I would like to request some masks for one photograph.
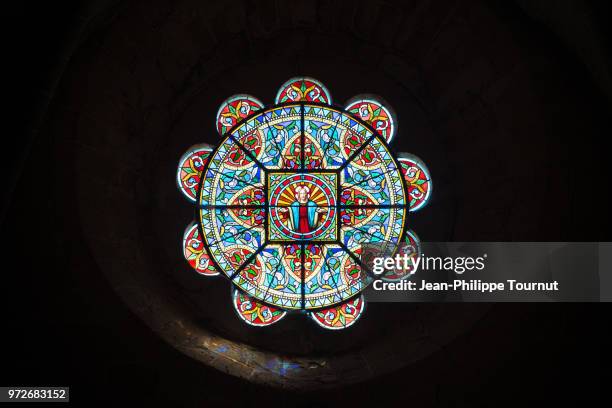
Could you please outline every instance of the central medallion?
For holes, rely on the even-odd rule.
[[[267,176],[269,198],[268,224],[269,238],[271,242],[283,242],[301,240],[328,242],[338,240],[336,197],[338,186],[338,178],[336,172],[320,173],[270,172]]]

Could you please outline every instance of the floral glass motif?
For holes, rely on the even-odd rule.
[[[183,241],[184,257],[195,271],[203,276],[223,275],[233,283],[233,306],[242,320],[252,326],[269,326],[293,311],[306,311],[312,320],[322,327],[334,330],[352,326],[362,315],[366,304],[362,292],[373,280],[361,258],[364,245],[372,243],[408,244],[404,249],[417,256],[420,246],[417,236],[407,228],[407,214],[422,208],[431,196],[431,181],[429,172],[421,160],[411,155],[393,153],[389,146],[397,128],[393,112],[380,98],[373,96],[358,96],[350,100],[344,109],[332,105],[330,93],[325,86],[313,78],[300,77],[286,81],[278,92],[274,106],[266,107],[254,97],[242,94],[226,99],[218,110],[216,127],[223,140],[214,148],[204,145],[193,146],[181,157],[177,175],[177,186],[189,200],[196,203],[198,219],[186,229]],[[399,280],[407,276],[389,276],[382,279]]]

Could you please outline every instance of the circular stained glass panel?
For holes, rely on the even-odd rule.
[[[198,220],[186,230],[183,242],[184,257],[201,276],[224,275],[233,285],[234,306],[241,319],[253,326],[268,326],[281,320],[289,310],[306,310],[314,322],[327,329],[343,329],[355,323],[364,312],[365,300],[361,293],[372,281],[372,275],[365,264],[374,243],[377,253],[397,254],[402,246],[413,256],[418,256],[418,238],[407,228],[406,215],[427,205],[431,192],[431,180],[424,162],[412,155],[402,154],[399,159],[390,152],[388,145],[397,130],[392,109],[380,98],[357,96],[351,99],[345,111],[332,106],[330,93],[322,83],[310,77],[296,77],[283,84],[277,95],[276,106],[267,108],[254,97],[242,94],[231,97],[222,103],[217,116],[217,129],[224,139],[215,149],[201,145],[191,147],[180,160],[177,175],[178,187],[185,196],[197,205]],[[382,276],[387,280],[406,279],[410,276]]]
[[[203,236],[213,262],[239,289],[260,301],[286,309],[317,309],[340,303],[360,293],[369,282],[359,261],[362,244],[381,242],[398,243],[402,234],[407,210],[403,176],[396,161],[379,135],[373,132],[369,126],[340,110],[307,103],[283,105],[260,111],[233,129],[211,155],[202,178],[199,200]]]

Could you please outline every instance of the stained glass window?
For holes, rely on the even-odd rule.
[[[252,96],[239,94],[224,101],[218,111],[216,127],[222,138],[218,146],[197,145],[190,148],[180,159],[177,176],[178,188],[197,208],[197,219],[184,230],[183,253],[190,266],[201,276],[223,275],[233,286],[233,306],[242,320],[253,326],[265,326],[278,322],[288,313],[304,311],[320,326],[329,329],[341,329],[351,326],[362,316],[366,305],[362,292],[373,280],[361,258],[364,245],[372,243],[407,243],[411,253],[418,254],[420,245],[417,235],[408,229],[408,214],[424,207],[431,196],[432,184],[427,166],[414,155],[394,153],[389,144],[397,131],[396,119],[392,109],[379,97],[358,95],[347,102],[345,108],[334,106],[329,92],[325,86],[313,78],[300,77],[289,80],[278,91],[274,105],[268,107]],[[401,276],[387,276],[388,281],[406,278]]]

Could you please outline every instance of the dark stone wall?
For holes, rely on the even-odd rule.
[[[586,362],[564,354],[565,347],[554,342],[560,338],[570,347],[581,345],[576,328],[587,334],[593,332],[587,306],[547,305],[370,305],[360,324],[342,333],[323,332],[297,315],[263,331],[245,327],[232,313],[229,283],[222,279],[198,279],[181,257],[180,237],[193,212],[175,189],[175,163],[187,147],[198,142],[218,143],[213,121],[219,103],[232,94],[247,92],[270,104],[280,84],[297,73],[313,76],[328,86],[336,104],[365,91],[383,96],[397,112],[399,127],[395,148],[421,156],[429,166],[436,187],[430,205],[411,219],[414,231],[425,241],[602,240],[609,238],[609,195],[601,192],[606,154],[598,138],[609,133],[609,108],[600,77],[554,34],[509,2],[449,1],[428,2],[352,1],[139,2],[93,3],[81,13],[89,18],[74,35],[42,118],[3,227],[13,255],[25,261],[22,267],[37,300],[26,315],[39,321],[36,332],[56,333],[53,346],[69,356],[47,355],[43,369],[32,354],[15,372],[26,376],[34,370],[42,380],[60,374],[66,383],[79,382],[84,390],[101,390],[107,385],[134,383],[133,398],[143,398],[137,390],[157,390],[146,398],[184,404],[210,399],[221,404],[229,394],[238,401],[248,401],[249,393],[267,390],[282,402],[292,398],[285,388],[301,391],[327,389],[303,396],[305,407],[322,397],[336,405],[347,395],[359,402],[364,385],[349,385],[366,379],[369,386],[410,393],[410,402],[425,405],[479,402],[501,390],[506,381],[516,381],[525,389],[535,391],[535,379],[545,386],[570,380],[549,376],[557,367],[584,367],[598,349],[586,350]],[[45,334],[24,340],[33,349]],[[389,403],[402,395],[392,393],[378,397]],[[534,363],[526,375],[521,366]]]

